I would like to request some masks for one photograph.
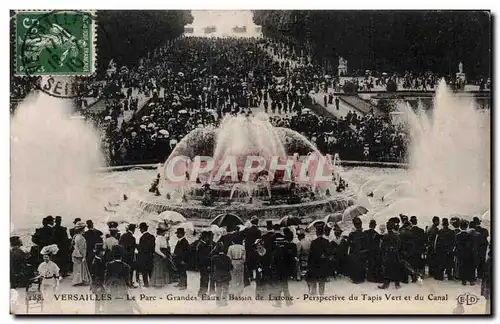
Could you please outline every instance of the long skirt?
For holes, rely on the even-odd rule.
[[[72,283],[73,285],[82,284],[90,284],[91,280],[91,276],[88,268],[87,263],[85,258],[79,259],[73,257],[73,274]]]
[[[153,262],[153,268],[151,280],[151,286],[159,288],[166,286],[170,282],[170,278],[169,263],[168,259],[164,259],[159,255],[155,252]]]
[[[245,286],[244,283],[244,272],[245,268],[244,263],[242,260],[232,260],[233,268],[231,272],[231,280],[229,286],[229,293],[237,296],[241,296],[243,292]]]
[[[43,279],[42,284],[40,288],[44,301],[44,312],[57,313],[61,313],[62,311],[60,303],[62,302],[56,300],[54,296],[56,291],[56,281],[53,277],[49,279]]]

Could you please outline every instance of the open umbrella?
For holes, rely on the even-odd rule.
[[[163,129],[162,129],[158,132],[161,134],[165,136],[169,136],[169,132],[167,130]]]
[[[324,226],[326,225],[325,221],[321,219],[319,219],[310,223],[306,228],[308,231],[312,229],[317,227]]]
[[[188,113],[187,110],[181,110],[177,113],[182,114],[187,114]]]
[[[164,220],[167,223],[181,223],[186,221],[186,218],[181,214],[177,212],[168,210],[169,211],[165,211],[159,214],[159,218]]]
[[[280,225],[285,227],[290,226],[297,226],[302,224],[300,223],[302,223],[300,218],[295,216],[284,216],[280,221]]]
[[[367,213],[368,211],[368,209],[362,206],[356,205],[355,205],[348,207],[344,212],[342,217],[342,221],[345,222],[351,221],[354,218],[362,215]]]
[[[228,213],[224,213],[226,214],[221,214],[217,216],[211,221],[210,225],[216,225],[219,227],[226,227],[230,229],[234,229],[239,225],[244,225],[244,223],[242,219],[238,216],[234,214]]]
[[[329,214],[324,218],[324,222],[329,223],[331,222],[336,223],[342,220],[343,216],[343,213],[339,213],[341,212],[337,213]]]

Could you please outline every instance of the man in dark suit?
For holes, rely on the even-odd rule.
[[[288,285],[288,279],[294,275],[296,266],[297,249],[297,245],[292,242],[293,238],[293,234],[289,228],[284,228],[284,238],[278,238],[275,242],[275,253],[273,257],[272,269],[275,286],[275,291],[273,295],[277,297],[274,303],[274,306],[281,307],[281,294],[286,298],[286,305],[291,307],[292,303]]]
[[[379,246],[375,243],[378,241],[378,234],[375,229],[377,224],[375,220],[371,219],[369,223],[369,229],[363,232],[366,238],[366,240],[369,253],[367,260],[367,280],[370,282],[377,282],[377,267],[376,269],[377,264],[376,259],[378,254],[378,250]]]
[[[181,290],[187,289],[187,272],[186,274],[189,249],[189,244],[187,240],[184,236],[185,232],[184,228],[177,228],[176,233],[178,240],[174,250],[174,260],[178,270],[179,280],[177,287]]]
[[[324,295],[325,285],[326,280],[330,272],[328,261],[328,255],[330,255],[329,248],[329,241],[323,237],[324,233],[324,229],[321,225],[316,228],[316,234],[317,238],[312,241],[309,254],[307,280],[309,288],[309,293],[316,296],[319,289],[319,295]]]
[[[489,234],[488,230],[480,226],[481,222],[478,217],[474,217],[473,222],[475,225],[475,230],[477,233],[476,244],[477,242],[477,278],[483,278],[484,265],[486,260],[486,255],[488,247],[488,240]]]
[[[401,251],[400,255],[401,259],[401,282],[408,284],[409,282],[409,276],[416,279],[417,273],[411,267],[410,261],[415,249],[415,240],[411,231],[411,224],[408,219],[404,214],[402,218],[404,219],[403,225],[398,232],[401,244]]]
[[[56,263],[60,267],[61,276],[66,277],[69,271],[70,251],[70,241],[68,236],[68,232],[66,227],[61,226],[62,218],[61,216],[56,216],[55,220],[54,231],[54,240],[57,245],[59,249],[58,253],[55,257]]]
[[[112,246],[112,260],[106,264],[105,273],[105,284],[106,290],[111,296],[111,300],[106,301],[105,308],[105,312],[108,314],[134,314],[134,309],[141,313],[141,311],[136,301],[132,300],[126,301],[128,295],[129,289],[132,285],[129,279],[131,270],[129,266],[121,260],[124,253],[123,248],[119,245]]]
[[[442,218],[442,226],[443,228],[438,231],[435,242],[434,246],[434,250],[436,254],[436,258],[437,262],[436,267],[436,273],[435,280],[444,280],[444,272],[446,272],[447,278],[448,280],[452,280],[452,272],[454,264],[454,257],[453,252],[455,244],[455,235],[454,231],[448,228],[449,223],[447,218]]]
[[[271,229],[263,235],[262,236],[263,243],[266,250],[272,251],[274,248],[274,243],[277,237],[277,234],[281,235],[280,230],[280,224],[276,224],[269,226],[269,223],[267,227]]]
[[[90,268],[90,272],[92,280],[91,283],[91,292],[97,295],[105,293],[104,285],[106,265],[104,259],[104,251],[102,243],[97,243],[94,248],[94,254],[95,256]],[[104,304],[99,297],[95,302],[95,313],[98,314],[103,312]]]
[[[423,273],[425,267],[423,256],[425,252],[425,231],[421,228],[417,226],[418,222],[416,216],[410,216],[410,222],[412,225],[410,230],[413,238],[415,242],[414,243],[414,248],[410,257],[409,262],[413,269],[421,273]],[[416,276],[412,275],[412,282],[416,282],[417,280]]]
[[[381,245],[384,279],[384,283],[378,287],[381,289],[387,289],[389,286],[391,281],[394,281],[396,288],[400,288],[400,282],[401,274],[400,272],[401,268],[400,259],[401,243],[397,233],[394,230],[395,224],[390,220],[387,224],[387,232],[382,239]]]
[[[33,243],[37,244],[41,248],[48,245],[55,244],[54,229],[53,227],[54,223],[54,218],[49,215],[42,220],[42,227],[37,229],[36,229],[35,233],[32,238]]]
[[[460,225],[461,221],[459,217],[452,217],[450,220],[450,224],[451,224],[453,228],[451,229],[454,231],[455,237],[459,232],[460,234]],[[456,253],[454,253],[454,260],[453,273],[453,277],[454,279],[458,279],[457,275],[458,273],[458,265]]]
[[[476,284],[475,283],[475,274],[474,251],[474,245],[473,238],[471,234],[467,232],[468,222],[464,220],[460,225],[460,232],[456,236],[456,245],[455,249],[457,258],[458,268],[458,278],[463,283],[461,284],[466,285],[468,281],[472,285]]]
[[[155,248],[155,238],[152,234],[148,233],[148,225],[143,222],[139,224],[139,229],[142,234],[139,240],[138,251],[136,266],[136,270],[138,274],[142,274],[144,285],[145,287],[149,287],[149,280],[150,280],[153,268],[153,260]]]
[[[440,221],[438,216],[434,216],[432,220],[432,226],[426,230],[427,246],[427,256],[429,268],[429,275],[434,278],[436,275],[436,265],[437,261],[436,256],[434,249],[434,245],[436,236],[439,230],[438,225],[439,227]]]
[[[365,278],[366,270],[366,261],[368,249],[365,233],[363,233],[362,228],[362,223],[361,218],[355,217],[352,221],[356,231],[351,232],[348,237],[349,253],[349,259],[350,277],[353,283],[357,283],[356,284],[364,282]]]
[[[254,245],[256,240],[261,237],[261,232],[258,226],[258,218],[254,216],[250,220],[252,226],[244,230],[244,234],[246,254],[246,262],[248,270],[253,281],[254,276],[254,272],[257,267],[257,262],[258,256]]]
[[[200,273],[200,287],[198,292],[198,296],[200,297],[208,292],[209,286],[210,283],[210,292],[212,293],[215,287],[213,277],[211,281],[210,275],[212,270],[211,258],[211,254],[213,247],[211,236],[209,231],[205,231],[201,233],[200,239],[198,243],[196,248],[197,260],[197,267]]]
[[[137,247],[136,240],[134,233],[136,228],[136,224],[129,224],[126,229],[127,231],[120,237],[119,244],[124,248],[124,252],[123,261],[129,265],[131,269],[130,274],[130,281],[133,282],[133,272],[135,269],[135,251]]]
[[[83,235],[86,241],[87,245],[87,254],[86,259],[89,269],[93,261],[95,254],[94,252],[96,243],[97,244],[102,244],[103,242],[103,237],[102,239],[103,234],[101,231],[94,228],[94,225],[92,220],[88,220],[86,221],[87,227],[87,231],[84,232]]]

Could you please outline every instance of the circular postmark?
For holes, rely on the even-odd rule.
[[[16,44],[18,51],[16,69],[17,75],[40,78],[36,84],[37,89],[51,96],[62,98],[71,98],[88,96],[90,89],[86,85],[88,78],[95,76],[96,40],[97,35],[107,38],[107,34],[97,22],[96,16],[92,12],[55,10],[48,12],[44,11],[24,12],[18,12],[16,19]],[[110,44],[106,41],[100,43]],[[99,29],[97,34],[95,28]]]

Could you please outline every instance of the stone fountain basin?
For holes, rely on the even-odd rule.
[[[216,216],[222,213],[234,213],[246,220],[254,216],[260,219],[274,219],[289,215],[295,215],[300,217],[311,218],[312,216],[325,215],[329,213],[339,212],[344,210],[355,203],[355,194],[349,190],[341,193],[336,193],[331,197],[295,204],[260,205],[240,202],[234,202],[229,205],[226,203],[216,203],[212,206],[206,206],[197,200],[189,200],[186,202],[177,202],[165,199],[165,197],[148,194],[133,196],[132,199],[136,200],[140,208],[146,212],[151,213],[159,213],[169,210],[175,211],[180,213],[189,219],[212,219]]]

